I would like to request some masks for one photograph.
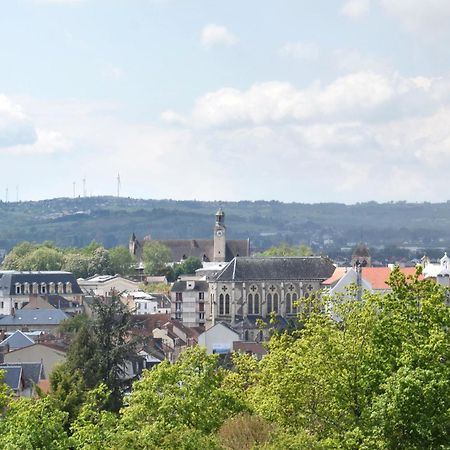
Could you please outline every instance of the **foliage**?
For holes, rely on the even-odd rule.
[[[57,450],[65,450],[69,448],[69,439],[63,425],[67,417],[66,413],[60,411],[49,397],[46,397],[38,400],[20,399],[10,402],[7,410],[0,422],[0,448],[7,450],[32,450],[36,449]]]
[[[85,278],[96,274],[103,275],[109,274],[113,275],[117,274],[128,275],[133,272],[134,257],[130,254],[127,248],[120,246],[107,250],[97,242],[93,241],[87,246],[83,248],[68,248],[66,249],[57,247],[51,242],[47,241],[39,245],[27,242],[23,242],[12,249],[5,258],[2,267],[7,270],[65,270],[73,273],[76,278]]]
[[[143,378],[134,384],[128,407],[123,410],[123,417],[122,424],[131,448],[138,448],[138,441],[152,439],[156,447],[168,437],[174,429],[188,428],[206,436],[219,428],[227,417],[242,410],[244,406],[238,399],[229,392],[221,388],[224,375],[224,371],[218,367],[217,355],[206,355],[206,351],[198,347],[184,351],[177,363],[172,365],[167,362],[163,362],[154,369],[145,372]]]
[[[52,377],[52,384],[54,395],[59,397],[60,404],[68,404],[71,408],[65,407],[63,408],[70,413],[80,407],[80,403],[73,405],[71,399],[77,396],[80,390],[88,390],[97,387],[100,383],[104,383],[110,391],[107,408],[116,412],[122,405],[122,396],[123,380],[128,362],[136,358],[135,342],[127,337],[131,326],[131,315],[118,296],[103,298],[95,298],[93,304],[93,319],[83,321],[79,327],[69,349],[65,365],[57,370],[57,375]],[[70,381],[73,376],[78,381],[74,385],[75,394],[70,388]],[[78,384],[79,378],[76,374],[80,374],[82,381],[82,386]],[[83,396],[79,395],[81,402]]]
[[[157,241],[146,241],[143,249],[142,260],[143,261],[146,273],[150,275],[165,275],[164,271],[169,263],[172,261],[172,256],[171,252],[169,248],[163,244]]]
[[[131,254],[127,248],[123,246],[118,246],[109,250],[110,272],[116,274],[120,274],[126,276],[132,274],[134,271],[135,258]]]
[[[272,433],[274,429],[273,425],[261,417],[257,416],[253,416],[247,413],[244,413],[227,420],[220,429],[218,434],[222,445],[227,449],[232,450],[251,450],[256,446],[264,444],[269,442]]]
[[[175,265],[174,268],[174,279],[177,279],[181,275],[195,275],[195,270],[202,268],[202,263],[199,258],[191,256],[182,262]]]
[[[286,243],[281,243],[280,245],[274,246],[258,254],[258,256],[268,257],[283,256],[289,257],[292,256],[312,256],[313,252],[311,248],[305,245],[295,246],[291,246]]]

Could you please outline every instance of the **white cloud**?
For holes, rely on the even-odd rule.
[[[196,101],[189,120],[192,125],[202,128],[238,126],[251,124],[256,125],[275,123],[305,123],[313,121],[320,122],[338,120],[376,121],[398,117],[408,114],[423,114],[440,104],[444,96],[449,96],[448,84],[439,79],[407,78],[394,74],[384,74],[367,71],[346,74],[325,86],[318,82],[308,88],[300,90],[289,83],[275,81],[255,84],[245,91],[232,88],[224,88],[203,95]]]
[[[37,133],[31,121],[23,111],[20,106],[12,102],[9,98],[4,95],[0,95],[0,148],[23,144],[33,144],[37,139]]]
[[[304,60],[314,60],[318,58],[319,54],[319,50],[317,45],[313,43],[299,42],[288,42],[279,49],[279,53],[281,56]]]
[[[209,24],[204,27],[201,33],[201,41],[203,46],[208,49],[214,46],[219,45],[230,46],[234,45],[238,43],[238,39],[233,33],[229,31],[226,27],[215,24]]]
[[[424,39],[449,33],[449,29],[448,25],[450,20],[450,1],[446,0],[380,0],[381,5],[387,13],[395,17],[408,29],[419,32]]]
[[[353,19],[357,19],[365,15],[369,12],[370,6],[370,0],[347,0],[344,4],[341,9],[342,14]]]

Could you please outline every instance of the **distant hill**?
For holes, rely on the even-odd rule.
[[[140,237],[150,234],[153,239],[182,238],[211,238],[215,213],[220,205],[225,210],[228,238],[250,238],[253,250],[259,250],[281,242],[292,244],[304,243],[312,246],[315,250],[332,255],[361,240],[374,247],[389,246],[393,245],[420,249],[436,247],[445,248],[450,247],[450,203],[381,203],[371,202],[352,205],[329,203],[313,204],[285,203],[274,201],[206,202],[196,201],[149,200],[109,197],[63,198],[32,202],[0,203],[0,248],[9,249],[17,243],[24,240],[39,242],[50,240],[61,246],[84,246],[94,239],[109,247],[121,244],[126,245],[133,231]]]

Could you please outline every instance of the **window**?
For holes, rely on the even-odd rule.
[[[19,302],[15,302],[14,304],[14,308],[17,309],[19,308],[18,303]]]
[[[251,315],[253,314],[253,296],[252,294],[248,294],[247,300],[248,306],[248,314]]]
[[[297,307],[297,303],[298,297],[296,293],[293,293],[292,296],[292,313],[294,313],[296,314],[298,309]]]
[[[3,310],[4,306],[4,302],[2,300],[0,303],[0,306]]]
[[[203,312],[201,313],[199,313],[199,320],[201,321],[205,319],[205,313]]]
[[[21,286],[20,284],[16,284],[16,294],[21,294]]]
[[[272,293],[271,295],[270,293],[266,295],[267,307],[267,313],[269,314],[271,313],[273,309],[272,300]]]
[[[229,294],[226,294],[225,297],[225,314],[228,315],[230,314],[230,298]]]
[[[260,312],[260,303],[259,294],[255,294],[254,297],[254,314],[259,314]]]
[[[286,307],[286,314],[291,314],[292,310],[291,298],[291,294],[289,293],[287,293],[285,297]]]
[[[177,292],[176,295],[176,301],[182,301],[182,292]]]
[[[179,311],[177,311],[175,315],[175,318],[179,320],[183,319],[182,318],[181,312]]]
[[[42,283],[41,286],[41,293],[44,294],[47,292],[47,288],[45,283]]]
[[[279,311],[279,306],[278,295],[279,294],[275,293],[273,295],[273,311],[276,313],[280,312]]]
[[[199,311],[202,312],[205,310],[204,307],[204,303],[200,303],[199,306]]]
[[[204,292],[199,292],[199,300],[204,300]]]
[[[221,294],[219,296],[219,315],[224,315],[225,311],[225,307],[224,296],[225,295]]]
[[[181,311],[182,309],[181,304],[177,303],[175,306],[176,311]]]

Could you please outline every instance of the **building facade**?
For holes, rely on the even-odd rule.
[[[0,271],[0,315],[9,315],[21,308],[30,301],[30,296],[35,295],[47,295],[58,294],[70,301],[82,304],[83,294],[75,278],[70,272],[54,271],[44,271],[40,272],[36,271]]]
[[[171,288],[171,317],[180,321],[185,327],[202,327],[206,325],[206,320],[210,315],[208,299],[208,294],[209,286],[207,282],[202,280],[184,280],[182,281],[176,281]]]
[[[299,311],[299,304],[301,299],[307,300],[312,294],[321,288],[321,283],[333,274],[335,267],[329,258],[317,257],[295,257],[245,258],[239,257],[232,260],[214,279],[209,282],[210,292],[209,299],[212,325],[218,322],[225,322],[231,324],[236,330],[240,330],[243,341],[263,340],[268,337],[259,329],[258,320],[268,321],[271,316],[277,316],[282,323],[291,319],[295,319]]]

